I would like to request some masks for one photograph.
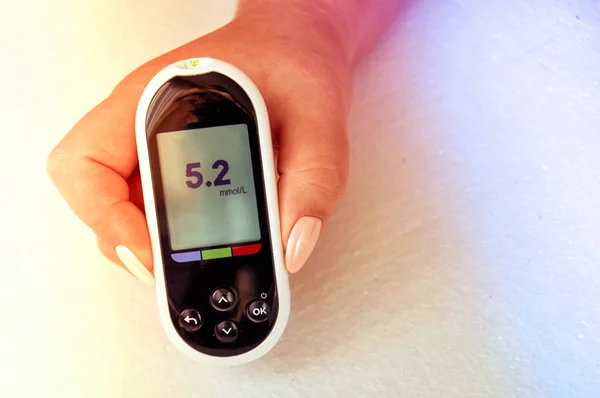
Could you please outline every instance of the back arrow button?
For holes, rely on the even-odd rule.
[[[201,314],[197,310],[193,309],[186,309],[180,313],[178,319],[179,326],[184,330],[190,332],[194,332],[200,329],[202,325],[203,320]]]

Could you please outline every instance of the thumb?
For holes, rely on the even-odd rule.
[[[345,122],[345,118],[327,116],[325,121],[323,115],[332,115],[321,110],[313,117],[307,113],[298,112],[285,118],[286,123],[281,128],[279,141],[278,168],[280,176],[278,184],[279,191],[282,232],[284,242],[286,267],[292,273],[300,270],[314,249],[322,229],[342,197],[346,189],[348,174],[348,142]]]

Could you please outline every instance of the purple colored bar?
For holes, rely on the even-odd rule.
[[[179,263],[182,263],[196,261],[200,261],[201,259],[201,252],[199,251],[189,251],[191,252],[173,253],[171,254],[171,258],[175,261]]]

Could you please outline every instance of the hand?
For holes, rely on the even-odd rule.
[[[333,28],[316,17],[298,10],[295,16],[282,17],[283,13],[270,9],[249,9],[228,25],[151,61],[137,69],[123,80],[106,99],[79,121],[49,155],[48,174],[74,212],[95,232],[100,250],[111,261],[126,266],[135,275],[149,284],[153,283],[151,246],[144,214],[134,132],[134,121],[137,104],[145,85],[160,69],[178,60],[203,56],[219,58],[240,68],[255,82],[265,99],[270,114],[278,169],[281,223],[286,265],[290,272],[297,272],[309,257],[325,224],[344,193],[348,171],[348,149],[346,125],[351,93],[351,70]]]

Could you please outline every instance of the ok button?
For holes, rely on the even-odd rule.
[[[246,315],[252,322],[256,323],[260,323],[266,321],[270,317],[271,313],[271,308],[268,303],[262,300],[253,300],[248,306],[246,310]]]

